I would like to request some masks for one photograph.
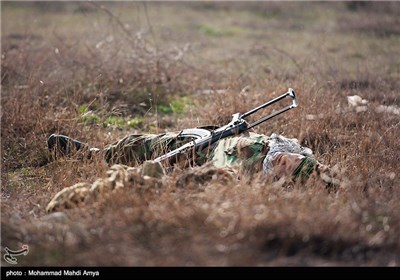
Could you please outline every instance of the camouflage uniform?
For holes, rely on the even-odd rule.
[[[121,164],[132,165],[140,164],[145,161],[154,159],[193,140],[190,138],[180,138],[178,133],[171,132],[173,133],[155,134],[129,135],[105,147],[104,152],[104,157],[107,163],[112,164]]]
[[[315,170],[322,165],[314,159],[311,149],[301,146],[296,139],[290,139],[274,133],[270,136],[253,133],[243,136],[238,136],[225,139],[219,141],[218,145],[213,152],[212,161],[216,167],[221,167],[238,164],[246,171],[255,172],[262,171],[264,174],[273,176],[277,179],[284,176],[290,176],[297,178],[305,179]]]
[[[296,139],[291,139],[275,134],[268,136],[249,132],[242,135],[229,137],[219,141],[203,151],[196,151],[195,162],[200,165],[207,161],[212,162],[214,166],[224,168],[222,167],[239,166],[250,172],[256,172],[263,171],[264,174],[271,175],[279,178],[290,173],[295,177],[305,178],[312,173],[319,164],[313,157],[312,151],[308,148],[301,146]],[[164,134],[155,134],[129,135],[118,141],[107,146],[104,153],[105,159],[109,164],[121,163],[130,165],[135,164],[140,164],[144,161],[153,159],[194,140],[193,138],[185,138],[179,137],[179,133],[166,133]],[[280,172],[274,172],[280,168]],[[292,166],[290,170],[290,163]]]
[[[206,162],[212,162],[215,167],[227,167],[238,166],[247,171],[256,173],[262,171],[264,174],[272,176],[278,179],[284,176],[290,176],[297,178],[305,179],[315,170],[322,166],[319,162],[314,159],[312,152],[309,148],[301,146],[296,139],[290,139],[274,133],[270,136],[248,132],[243,134],[222,139],[209,147],[202,150],[195,151],[194,161],[197,165],[201,165]],[[179,132],[170,132],[161,134],[153,134],[129,135],[105,147],[103,153],[105,161],[109,164],[139,165],[145,161],[154,159],[187,143],[195,139],[192,137],[182,137]],[[67,137],[75,145],[76,149],[82,149],[89,146]],[[50,144],[50,139],[58,136],[51,135],[48,142]],[[66,142],[64,138],[61,139]]]
[[[252,133],[245,133],[238,136],[234,136],[222,139],[211,146],[195,152],[195,163],[200,165],[206,162],[210,163],[201,168],[189,169],[176,179],[176,187],[201,186],[214,178],[222,183],[231,181],[237,174],[240,178],[241,174],[237,169],[250,173],[262,172],[275,179],[285,178],[303,181],[312,173],[317,173],[327,187],[339,185],[340,181],[332,177],[329,170],[314,159],[311,150],[300,145],[296,139],[289,139],[277,134],[269,136]],[[63,208],[68,208],[88,202],[95,201],[108,192],[128,186],[134,181],[139,182],[140,188],[159,188],[168,181],[160,180],[165,174],[165,167],[169,166],[163,161],[163,166],[158,162],[150,161],[193,140],[191,137],[182,137],[181,133],[158,134],[129,135],[118,141],[107,146],[103,151],[104,158],[111,166],[107,173],[109,177],[96,180],[93,184],[85,183],[79,183],[60,191],[50,202],[46,208],[47,212],[58,211]],[[49,148],[68,157],[73,152],[91,157],[93,151],[99,152],[99,149],[91,148],[86,144],[62,135],[51,135],[48,140]],[[280,181],[285,184],[287,180]]]

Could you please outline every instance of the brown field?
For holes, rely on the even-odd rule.
[[[1,1],[1,254],[5,247],[17,250],[24,244],[29,244],[29,255],[18,257],[18,265],[27,266],[400,266],[400,114],[400,2],[364,2],[358,5],[351,2],[180,2],[63,3],[5,2]],[[257,175],[243,175],[241,181],[212,179],[182,187],[178,182],[179,171],[174,172],[166,186],[143,189],[135,185],[114,192],[100,201],[64,211],[66,215],[58,219],[48,217],[45,207],[57,192],[78,182],[92,182],[107,175],[108,166],[101,160],[83,161],[61,158],[53,161],[46,147],[46,139],[52,133],[65,134],[101,148],[127,134],[146,132],[158,133],[203,125],[224,125],[235,112],[244,112],[285,92],[289,86],[298,94],[299,107],[255,128],[257,133],[278,133],[299,139],[302,144],[311,148],[321,162],[337,169],[342,181],[336,192],[329,192],[316,181],[284,186]],[[358,95],[369,101],[364,112],[348,106],[347,97],[351,95]],[[206,94],[211,89],[225,92]]]

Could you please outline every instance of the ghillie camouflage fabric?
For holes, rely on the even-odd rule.
[[[211,146],[194,152],[184,160],[185,164],[178,167],[198,166],[202,167],[186,169],[176,181],[176,187],[195,186],[201,189],[201,185],[214,178],[218,178],[223,181],[232,180],[237,177],[234,173],[246,173],[255,174],[260,172],[277,180],[283,178],[303,182],[313,173],[329,187],[336,186],[341,182],[332,173],[331,169],[317,161],[314,157],[311,149],[301,146],[295,138],[290,139],[274,133],[269,136],[249,132],[243,134],[222,139]],[[160,187],[166,184],[167,173],[161,164],[152,160],[186,143],[194,140],[190,137],[180,137],[178,133],[128,135],[122,139],[105,147],[103,151],[104,159],[111,167],[108,173],[108,177],[104,179],[99,179],[92,184],[80,183],[62,190],[51,200],[46,209],[49,212],[64,208],[69,208],[91,201],[95,201],[114,190],[127,187],[132,185],[144,187]],[[88,147],[85,143],[81,145]]]
[[[147,160],[151,160],[185,144],[194,140],[190,137],[180,137],[178,132],[168,132],[170,133],[156,134],[129,135],[105,147],[104,152],[104,157],[107,163],[112,164],[116,164],[137,165],[142,163]]]
[[[120,164],[113,164],[107,172],[107,177],[98,179],[92,183],[78,183],[70,187],[65,188],[56,194],[46,207],[46,212],[51,212],[60,211],[98,202],[108,198],[113,193],[125,189],[142,190],[156,190],[164,187],[171,183],[169,176],[164,176],[165,174],[159,162],[147,161],[137,167],[131,167]],[[207,182],[217,181],[221,183],[225,183],[232,182],[236,180],[232,170],[228,168],[216,168],[211,164],[207,163],[199,168],[194,168],[183,170],[174,183],[177,188],[190,188],[203,189]]]
[[[211,162],[216,167],[240,166],[245,171],[254,173],[262,171],[264,174],[274,176],[278,178],[284,176],[292,175],[296,177],[306,178],[316,167],[322,165],[314,159],[311,149],[301,146],[295,138],[290,139],[274,133],[270,136],[248,132],[241,135],[222,139],[210,147],[203,150],[196,150],[191,161],[196,165],[201,165],[207,162]],[[153,134],[129,135],[118,141],[107,146],[104,150],[104,158],[110,164],[116,164],[137,165],[142,163],[147,160],[151,160],[193,140],[189,137],[184,138],[178,133]]]
[[[195,140],[191,137],[181,137],[179,132],[175,133],[171,132],[164,134],[155,134],[129,135],[118,141],[107,146],[104,150],[104,159],[110,164],[116,164],[137,165],[142,163],[147,160],[152,160],[189,142]],[[196,150],[192,155],[188,155],[186,159],[192,156],[196,165],[201,165],[209,161],[213,162],[216,167],[222,167],[242,163],[249,168],[258,165],[258,171],[267,146],[267,136],[251,133],[245,135],[226,138],[219,141],[213,145],[202,150]]]

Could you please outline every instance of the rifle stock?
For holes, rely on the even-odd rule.
[[[186,129],[182,131],[180,135],[186,137],[192,137],[196,139],[190,142],[155,159],[156,162],[162,162],[168,159],[179,157],[181,154],[188,153],[195,150],[200,150],[215,143],[220,140],[231,136],[240,134],[272,118],[298,106],[296,95],[293,89],[289,88],[287,92],[278,97],[255,108],[243,114],[239,113],[232,114],[232,120],[224,126],[210,131],[210,130],[200,128]],[[292,104],[268,115],[250,124],[246,122],[245,118],[253,114],[258,111],[282,100],[288,96],[292,99]]]

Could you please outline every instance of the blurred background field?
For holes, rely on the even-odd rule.
[[[27,2],[1,2],[1,219],[2,247],[20,248],[22,244],[30,245],[30,254],[17,258],[21,265],[136,265],[285,266],[332,266],[341,265],[368,266],[373,265],[398,266],[400,262],[399,146],[400,100],[400,4],[396,2]],[[157,133],[204,125],[224,125],[235,112],[244,112],[285,92],[291,86],[298,95],[299,107],[255,128],[256,132],[269,135],[274,132],[297,138],[304,145],[310,147],[321,161],[340,170],[344,181],[337,192],[329,192],[314,182],[284,188],[257,176],[240,182],[209,181],[196,188],[179,188],[173,179],[167,188],[139,191],[134,188],[115,193],[103,202],[65,211],[65,216],[58,220],[45,214],[45,206],[57,192],[78,182],[92,182],[106,175],[107,167],[103,161],[84,162],[62,159],[52,160],[46,148],[46,139],[52,133],[66,134],[100,148],[130,133]],[[347,97],[357,95],[369,102],[364,106],[350,107]],[[104,254],[112,254],[114,258],[104,258]]]

